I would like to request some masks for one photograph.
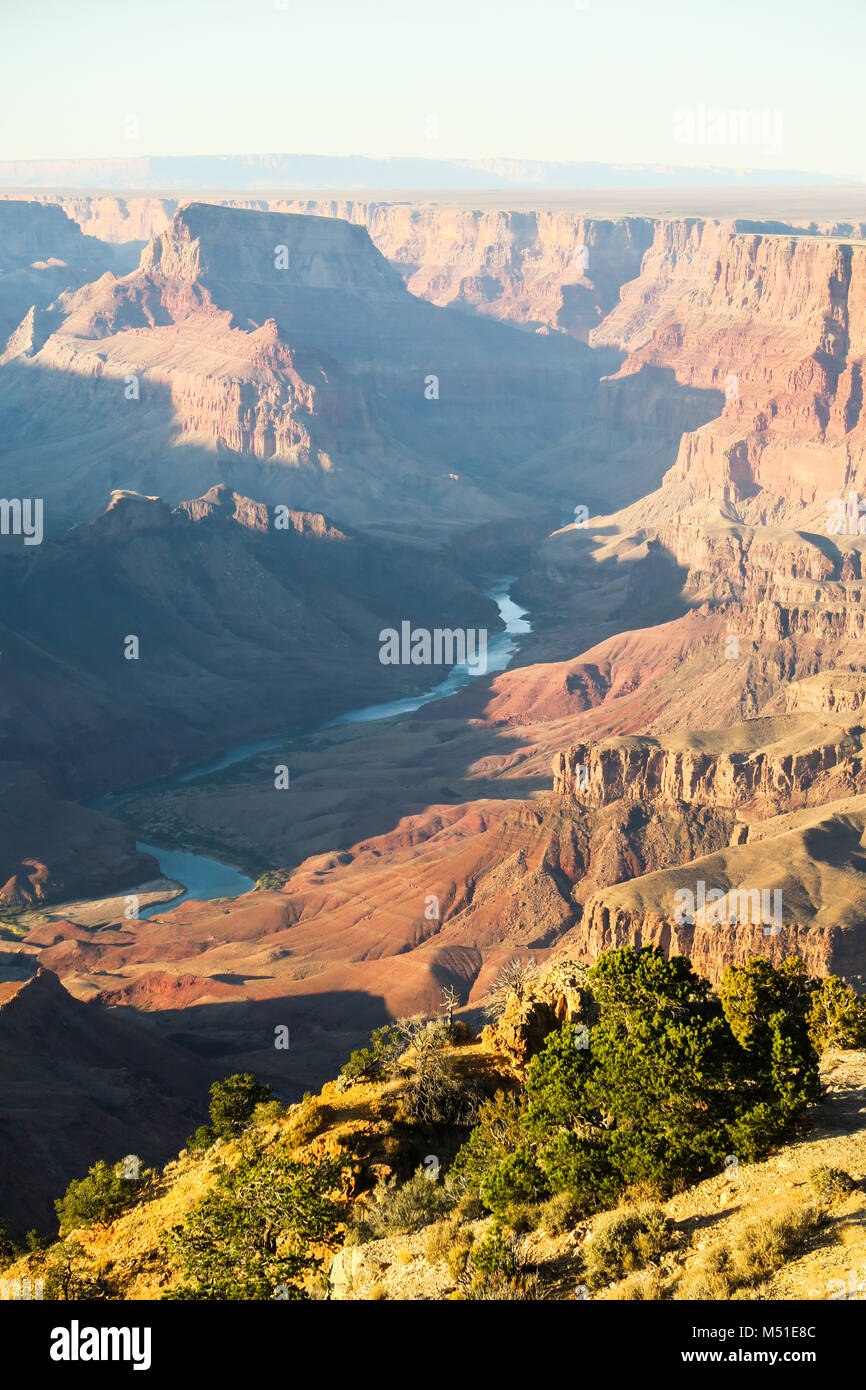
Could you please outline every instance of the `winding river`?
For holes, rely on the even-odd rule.
[[[482,673],[464,664],[453,666],[447,676],[426,693],[381,704],[358,708],[310,731],[314,733],[329,728],[377,721],[400,715],[408,715],[427,704],[454,694],[475,678],[504,670],[520,645],[519,639],[532,631],[525,612],[509,596],[514,577],[500,579],[485,592],[496,604],[506,629],[488,639],[486,670]],[[162,848],[138,841],[137,848],[158,858],[162,875],[183,882],[186,891],[169,902],[172,908],[188,900],[204,900],[234,896],[250,891],[255,882],[232,866],[197,854]],[[262,753],[286,747],[286,738],[284,734],[253,742],[236,745],[215,759],[196,765],[177,775],[151,785],[168,789],[182,785],[217,772]],[[145,919],[167,909],[169,905],[164,902],[152,904],[139,913]],[[110,792],[91,804],[107,811],[115,797]]]

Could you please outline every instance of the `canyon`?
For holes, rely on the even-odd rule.
[[[833,504],[866,491],[862,407],[865,224],[860,214],[802,221],[424,204],[419,201],[245,194],[231,198],[54,194],[44,201],[0,200],[21,245],[3,264],[19,275],[0,358],[0,492],[45,498],[46,540],[26,550],[16,535],[0,537],[1,756],[0,930],[10,1038],[49,990],[103,1039],[73,1042],[84,1069],[103,1067],[115,1023],[188,1066],[190,1083],[249,1068],[291,1101],[329,1075],[385,1018],[437,1009],[448,984],[471,1019],[511,958],[592,960],[614,945],[652,943],[689,956],[709,980],[752,955],[802,955],[813,974],[839,974],[861,992],[866,974],[866,861],[864,543],[858,513]],[[339,722],[350,710],[419,695],[437,679],[425,666],[382,664],[379,634],[407,620],[425,629],[501,630],[489,583],[504,574],[532,622],[511,662],[422,707],[368,722]],[[70,899],[133,890],[156,873],[136,841],[220,858],[258,880],[256,891],[87,924],[54,909]],[[676,894],[701,882],[726,892],[781,891],[781,932],[768,936],[760,921],[697,925],[675,920]],[[230,747],[285,734],[285,751],[263,748],[181,781],[185,769]],[[33,267],[43,250],[65,251],[67,270],[43,282]],[[291,766],[290,789],[275,790],[275,763]],[[291,1049],[274,1051],[276,1027],[289,1027]],[[73,1176],[80,1146],[50,1176]],[[139,637],[140,660],[123,658],[128,635]],[[95,1114],[103,1146],[121,1139]]]

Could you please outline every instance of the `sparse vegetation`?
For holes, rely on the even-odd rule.
[[[618,1209],[603,1215],[598,1221],[588,1244],[586,1256],[586,1278],[589,1288],[597,1288],[614,1282],[633,1272],[641,1270],[661,1256],[670,1241],[672,1223],[659,1205],[646,1204],[638,1206]]]
[[[213,1145],[217,1137],[213,1128],[207,1125],[201,1125],[187,1138],[186,1145],[187,1150],[192,1153],[204,1152]]]
[[[448,1185],[457,1192],[471,1194],[480,1202],[481,1185],[489,1173],[493,1172],[523,1140],[521,1121],[523,1112],[523,1101],[514,1091],[499,1089],[492,1098],[480,1102],[477,1121],[469,1137],[456,1156],[448,1175]]]
[[[680,1299],[728,1299],[738,1291],[761,1283],[783,1266],[787,1261],[801,1253],[808,1241],[820,1228],[823,1218],[820,1208],[808,1203],[786,1202],[748,1222],[732,1242],[711,1248],[698,1263],[679,1283],[675,1296]]]
[[[141,1170],[137,1163],[130,1168],[124,1161],[111,1165],[101,1159],[91,1167],[84,1178],[71,1181],[63,1197],[55,1202],[61,1235],[86,1225],[107,1226],[119,1216],[122,1211],[151,1187],[156,1176],[153,1170]]]
[[[447,1024],[442,1020],[427,1020],[417,1017],[399,1023],[405,1041],[409,1076],[400,1098],[400,1116],[412,1124],[460,1127],[475,1122],[481,1097],[476,1086],[457,1074],[449,1054],[450,1038]]]
[[[762,959],[726,970],[718,998],[682,956],[666,959],[658,949],[626,947],[603,955],[587,976],[598,1012],[588,1048],[574,1025],[568,1022],[552,1033],[529,1065],[525,1088],[526,1104],[519,1121],[522,1144],[517,1148],[513,1139],[495,1171],[484,1174],[479,1193],[491,1210],[539,1198],[544,1192],[569,1192],[585,1214],[612,1206],[636,1183],[651,1183],[662,1192],[721,1168],[727,1152],[751,1159],[768,1150],[805,1106],[819,1097],[817,1056],[808,1034],[809,983],[799,959],[788,960],[778,970]],[[484,1139],[469,1141],[484,1149]]]
[[[387,1258],[406,1280],[450,1280],[451,1297],[474,1300],[523,1300],[567,1296],[582,1280],[595,1296],[620,1300],[745,1298],[804,1251],[834,1208],[860,1186],[844,1168],[825,1163],[807,1172],[811,1202],[789,1202],[733,1227],[694,1256],[660,1203],[704,1174],[723,1174],[726,1152],[746,1162],[768,1150],[819,1093],[815,1017],[851,1023],[851,999],[834,985],[818,990],[798,959],[776,967],[758,959],[727,971],[717,993],[681,958],[666,960],[658,950],[624,948],[603,955],[581,983],[578,1019],[591,1018],[590,1040],[563,1009],[526,1070],[514,1075],[489,1046],[462,1055],[446,1019],[407,1018],[377,1030],[343,1069],[341,1084],[286,1110],[250,1072],[228,1077],[211,1087],[211,1121],[190,1136],[185,1167],[193,1173],[206,1150],[205,1193],[165,1228],[164,1247],[175,1273],[164,1296],[178,1300],[324,1297],[326,1269],[337,1247],[390,1239]],[[124,1176],[124,1166],[100,1163],[57,1202],[61,1239],[46,1251],[34,1236],[29,1256],[0,1232],[0,1263],[23,1258],[46,1282],[47,1298],[111,1298],[115,1270],[91,1239],[156,1187],[154,1173]],[[397,1296],[381,1271],[377,1292],[365,1278],[366,1298]],[[552,1246],[561,1252],[562,1269],[529,1260]],[[407,1163],[430,1151],[440,1157],[400,1181]],[[364,1167],[375,1151],[379,1179],[365,1192]],[[330,1132],[343,1113],[352,1121],[335,1146]],[[352,1261],[334,1279],[355,1279]],[[357,1099],[340,1096],[357,1085]]]
[[[814,1196],[818,1202],[830,1205],[847,1197],[856,1189],[857,1185],[848,1173],[839,1168],[828,1166],[817,1166],[809,1171],[807,1178]]]
[[[373,1030],[368,1046],[354,1050],[338,1075],[338,1084],[343,1090],[354,1082],[374,1080],[391,1074],[405,1046],[403,1033],[397,1025],[384,1025]]]
[[[260,1083],[251,1072],[233,1075],[211,1085],[210,1117],[213,1131],[216,1137],[236,1137],[249,1125],[257,1106],[271,1099],[271,1085]]]
[[[533,1300],[538,1297],[538,1281],[515,1236],[494,1224],[485,1236],[470,1248],[465,1267],[458,1280],[461,1298],[474,1301],[512,1301]]]
[[[267,871],[258,877],[254,886],[254,891],[279,891],[292,876],[292,871],[288,869],[276,869]]]
[[[537,1217],[537,1227],[547,1234],[556,1236],[573,1229],[580,1219],[580,1206],[569,1192],[559,1192],[540,1205]]]
[[[68,1238],[52,1246],[47,1261],[43,1267],[44,1297],[52,1301],[75,1301],[114,1298],[117,1293],[93,1259],[75,1239]]]
[[[381,1180],[370,1200],[357,1210],[353,1223],[353,1233],[357,1244],[390,1235],[406,1234],[420,1230],[451,1211],[455,1204],[454,1197],[443,1184],[429,1178],[423,1168],[419,1168],[413,1176],[401,1185],[392,1180]]]
[[[485,1010],[488,1017],[494,1020],[500,1018],[512,1001],[523,1002],[528,996],[539,975],[538,966],[531,960],[513,958],[504,964],[500,970],[495,983],[488,995]]]
[[[339,1176],[339,1164],[332,1160],[303,1162],[280,1149],[254,1152],[220,1173],[217,1184],[166,1237],[166,1247],[181,1272],[182,1284],[166,1296],[182,1300],[298,1299],[304,1297],[306,1281],[322,1271],[323,1256],[316,1251],[334,1238],[339,1213],[333,1197]]]
[[[866,999],[857,996],[852,989],[835,975],[813,982],[808,1020],[809,1034],[819,1055],[833,1047],[855,1049],[866,1047]]]

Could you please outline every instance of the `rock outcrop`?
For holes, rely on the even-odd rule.
[[[662,496],[670,514],[696,502],[729,505],[742,518],[761,522],[810,516],[825,524],[827,503],[866,489],[866,425],[861,417],[863,361],[866,350],[866,246],[853,240],[737,230],[736,225],[685,219],[657,225],[653,245],[644,258],[639,277],[622,288],[621,301],[590,338],[597,344],[615,344],[629,355],[620,373],[627,376],[649,365],[671,369],[679,383],[719,390],[725,406],[718,419],[683,437],[676,463],[666,476]]]
[[[50,500],[54,527],[82,517],[104,494],[106,471],[115,484],[179,501],[213,482],[215,455],[237,490],[300,510],[329,511],[352,524],[413,526],[406,518],[422,508],[428,525],[440,529],[535,517],[540,528],[558,514],[574,486],[574,458],[568,442],[594,412],[597,381],[615,362],[607,350],[593,353],[564,334],[540,337],[436,308],[413,295],[361,226],[335,218],[190,204],[144,249],[138,270],[119,278],[109,274],[56,301],[51,322],[22,321],[0,356],[0,417],[7,431],[1,479],[17,478],[26,458],[29,487]],[[546,492],[536,486],[534,458],[554,440],[564,441],[562,457],[546,467]]]
[[[601,744],[579,744],[557,755],[553,760],[554,790],[589,806],[602,807],[626,798],[648,804],[677,802],[731,809],[760,806],[780,808],[806,804],[817,793],[826,801],[829,781],[848,791],[866,790],[866,775],[862,769],[864,728],[841,721],[822,723],[803,714],[754,720],[729,730],[656,739],[645,736],[615,739]]]
[[[0,200],[0,353],[10,333],[25,319],[29,320],[31,336],[45,329],[45,319],[40,319],[38,331],[33,321],[60,293],[77,288],[108,270],[126,270],[134,263],[135,248],[108,244],[93,236],[84,235],[79,225],[57,204],[28,201]]]

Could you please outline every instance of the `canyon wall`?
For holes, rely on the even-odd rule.
[[[215,197],[211,201],[222,206],[265,213],[296,213],[340,219],[365,227],[377,248],[401,271],[411,292],[438,305],[453,304],[497,319],[563,331],[583,341],[617,302],[621,285],[638,275],[643,255],[652,242],[653,221],[644,217],[592,218],[573,213],[485,211],[337,198]],[[176,198],[39,194],[40,201],[55,203],[88,235],[112,242],[145,242],[165,232],[182,203]]]
[[[861,418],[863,361],[866,350],[866,246],[859,242],[823,237],[736,231],[735,226],[687,219],[656,224],[653,244],[644,257],[639,277],[623,287],[620,303],[591,336],[591,343],[617,346],[629,355],[619,374],[629,375],[649,366],[672,370],[677,382],[722,391],[725,405],[718,418],[683,437],[676,462],[664,479],[662,497],[668,516],[696,503],[712,501],[744,519],[766,523],[808,517],[825,529],[827,501],[866,487],[866,426]]]
[[[596,744],[579,743],[553,757],[553,791],[570,795],[588,806],[602,807],[624,798],[650,803],[677,801],[726,808],[752,806],[757,802],[779,807],[805,803],[818,780],[831,771],[845,791],[866,790],[862,769],[862,728],[840,724],[825,724],[797,715],[755,720],[731,730],[708,735],[689,735],[663,742],[649,737],[629,737]],[[826,786],[821,783],[821,797],[826,800]]]

